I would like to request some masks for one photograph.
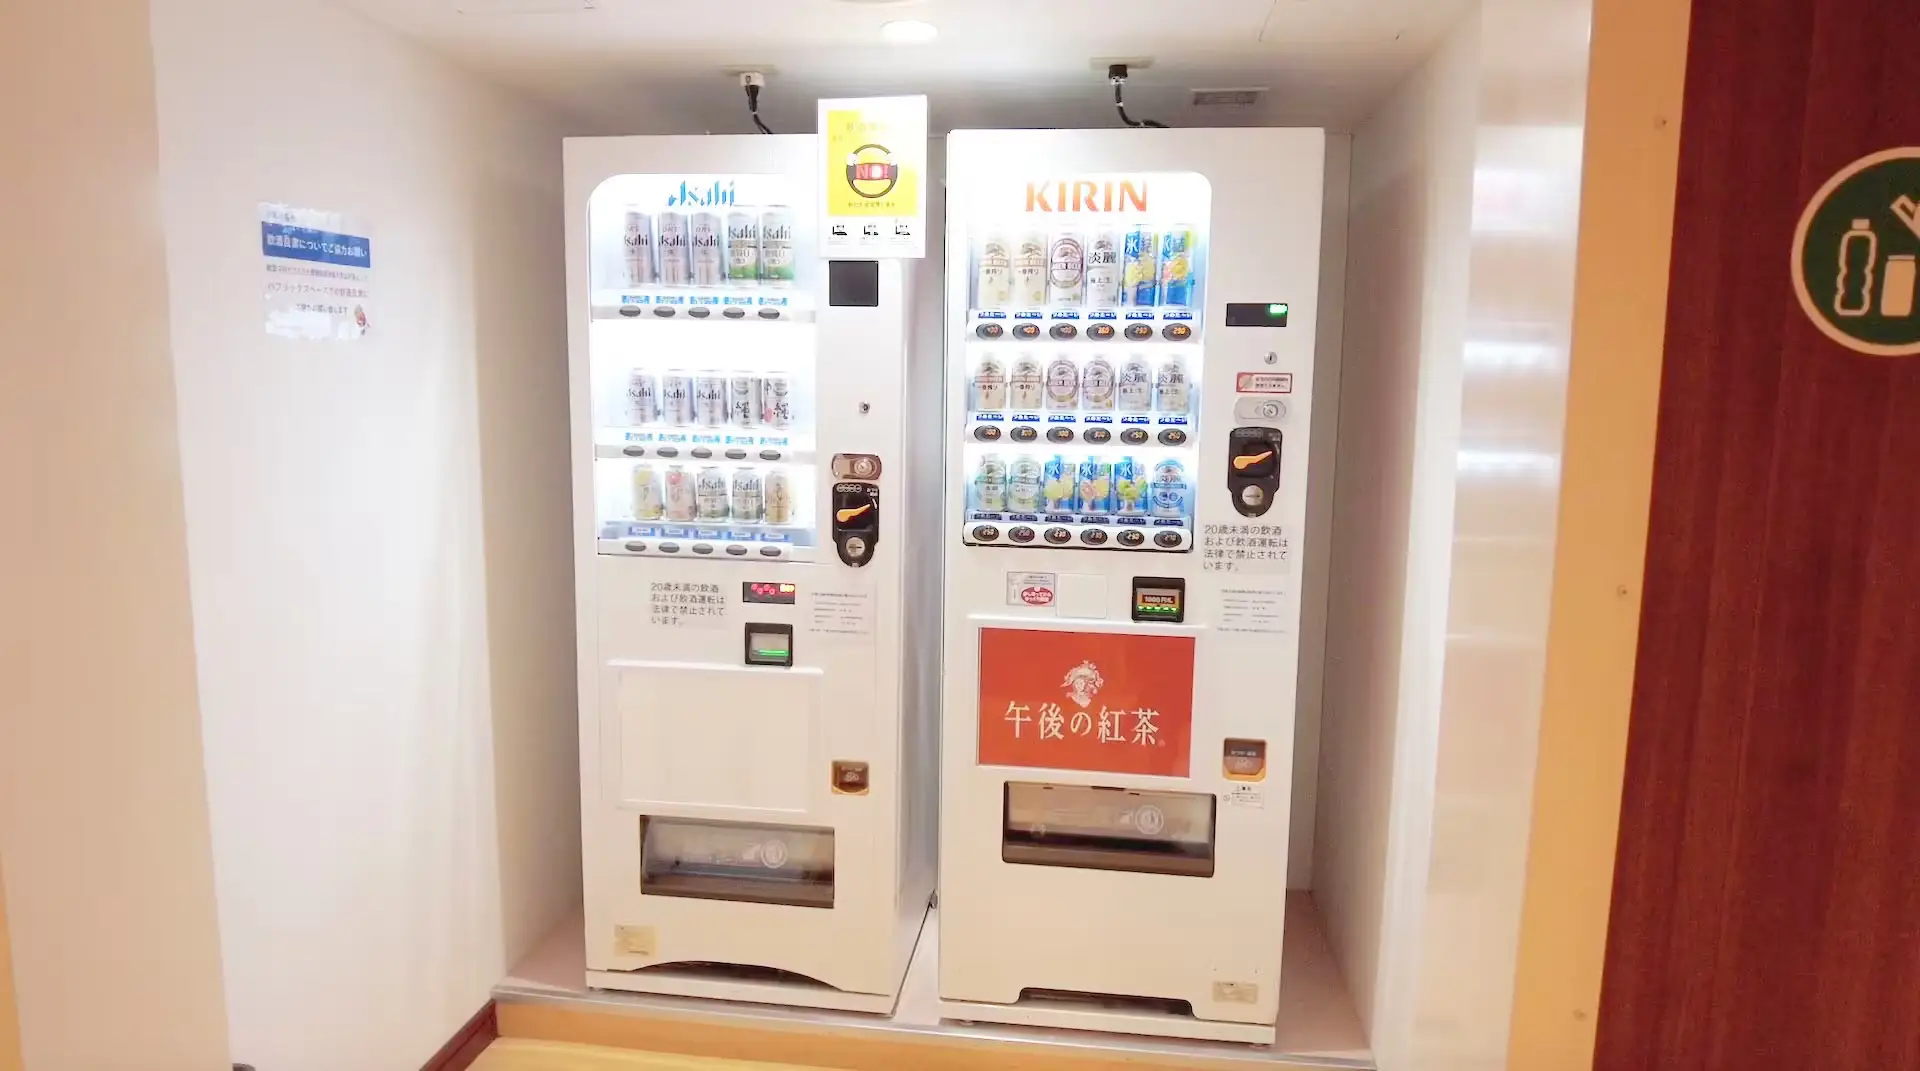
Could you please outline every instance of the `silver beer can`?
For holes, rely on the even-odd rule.
[[[767,473],[764,480],[764,505],[763,518],[765,523],[771,525],[789,525],[793,518],[793,490],[789,476],[784,469],[774,468]]]
[[[629,287],[642,287],[652,285],[656,280],[654,253],[655,236],[653,218],[649,213],[636,209],[628,209],[624,216],[623,251],[625,271],[625,285]]]
[[[727,280],[733,286],[751,286],[759,280],[761,269],[761,218],[756,210],[737,210],[729,213],[726,220]]]
[[[655,423],[660,419],[659,382],[652,373],[641,369],[634,369],[629,374],[625,398],[624,421],[628,426],[637,426]]]
[[[795,224],[792,210],[784,206],[770,206],[760,216],[760,245],[759,260],[761,281],[772,286],[790,286],[795,280]]]
[[[791,377],[783,372],[769,372],[760,376],[761,402],[761,424],[769,428],[785,430],[791,427],[793,422]]]
[[[731,508],[732,518],[735,523],[751,524],[760,522],[763,518],[765,507],[765,497],[764,484],[760,473],[750,467],[737,469],[733,474],[731,484]]]
[[[688,372],[681,370],[668,370],[661,379],[660,406],[663,422],[669,426],[683,427],[693,423],[693,381]]]
[[[657,280],[664,286],[686,286],[690,278],[690,228],[688,216],[682,212],[664,211],[657,216],[656,248],[658,263]]]
[[[725,255],[723,250],[724,224],[717,212],[695,212],[690,218],[691,282],[694,286],[720,286],[725,280]]]
[[[1095,411],[1112,411],[1116,404],[1116,374],[1113,364],[1104,356],[1097,354],[1087,360],[1081,372],[1081,392],[1082,404],[1085,409]]]
[[[761,412],[761,379],[758,375],[746,374],[734,374],[729,381],[728,406],[729,423],[736,427],[750,428],[759,423]]]
[[[694,486],[696,517],[699,521],[726,521],[730,512],[730,486],[725,472],[717,466],[707,466],[698,472]]]
[[[663,476],[664,488],[665,514],[668,521],[689,522],[695,520],[697,509],[694,478],[681,465],[668,465]]]
[[[1008,511],[1020,513],[1034,513],[1040,510],[1043,475],[1041,463],[1030,455],[1023,455],[1014,459],[1008,469],[1006,504]]]
[[[727,422],[727,402],[728,382],[726,377],[713,373],[702,373],[693,378],[693,413],[694,423],[703,427],[721,427]]]
[[[661,519],[665,513],[665,503],[659,473],[651,463],[641,462],[633,468],[631,484],[631,498],[633,514],[636,520],[647,521]]]

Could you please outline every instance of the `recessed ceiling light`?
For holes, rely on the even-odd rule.
[[[936,26],[928,22],[917,20],[896,20],[885,23],[881,28],[881,33],[884,40],[894,44],[922,44],[931,42],[937,39],[939,32]]]

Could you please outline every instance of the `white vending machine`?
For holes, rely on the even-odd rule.
[[[948,138],[948,374],[939,995],[947,1018],[1271,1043],[1279,998],[1297,661],[1325,141],[1321,130],[958,131]]]
[[[917,600],[929,620],[909,628],[906,592],[938,583],[925,554],[914,554],[907,458],[910,261],[822,261],[816,223],[820,148],[815,136],[572,138],[565,145],[587,973],[593,987],[880,1012],[892,1009],[932,893],[932,676],[906,655],[906,636],[938,630],[930,600]]]

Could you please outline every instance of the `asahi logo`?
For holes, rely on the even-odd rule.
[[[730,207],[735,204],[736,192],[734,182],[715,181],[703,187],[682,179],[677,191],[669,196],[666,203],[667,208],[696,207],[710,208],[717,207]]]
[[[1043,182],[1029,182],[1026,187],[1026,212],[1061,213],[1147,212],[1148,188],[1145,182],[1137,184],[1130,180],[1055,180]]]
[[[762,236],[763,240],[773,243],[793,241],[793,225],[788,222],[767,223],[763,229]]]

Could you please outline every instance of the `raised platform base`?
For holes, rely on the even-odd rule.
[[[1202,1020],[1190,1016],[1092,1009],[1041,1001],[1028,1001],[1007,1005],[941,1000],[936,1005],[941,1018],[967,1025],[986,1023],[1237,1043],[1271,1047],[1277,1038],[1275,1026]]]
[[[588,985],[595,989],[612,990],[802,1008],[809,1008],[887,1016],[894,1012],[897,1002],[894,996],[852,993],[817,984],[735,980],[661,971],[629,972],[590,971],[586,976]]]

